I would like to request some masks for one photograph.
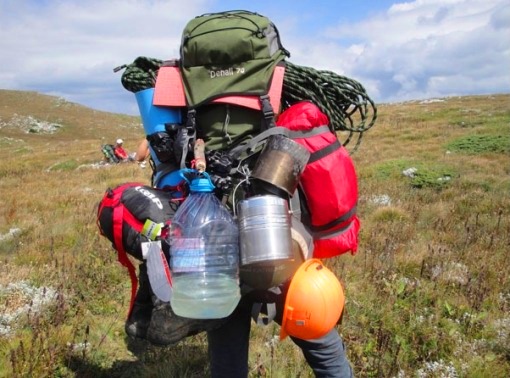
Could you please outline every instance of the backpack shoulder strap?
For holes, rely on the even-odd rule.
[[[255,294],[255,298],[256,298],[252,304],[251,312],[251,316],[254,321],[257,325],[267,325],[271,323],[275,318],[277,314],[276,302],[284,300],[283,298],[283,293],[282,286],[276,286],[266,290],[260,298],[260,291],[259,294]]]
[[[118,252],[118,260],[123,266],[127,268],[130,277],[131,283],[131,295],[129,308],[128,315],[128,319],[131,314],[134,304],[136,294],[138,287],[138,279],[136,273],[135,267],[131,261],[128,257],[126,252],[123,246],[122,237],[123,220],[125,211],[129,213],[122,204],[113,209],[113,232],[115,243],[116,248]]]
[[[98,216],[96,221],[102,235],[103,231],[100,226],[99,221],[99,215],[105,207],[111,207],[113,210],[113,230],[114,246],[117,251],[117,257],[120,264],[127,268],[131,282],[131,295],[128,315],[128,319],[131,314],[133,307],[138,286],[138,280],[135,267],[128,257],[123,245],[122,237],[123,231],[123,222],[126,221],[134,229],[138,231],[142,231],[143,224],[134,217],[125,207],[121,201],[122,194],[126,188],[144,184],[132,183],[126,183],[114,189],[116,190],[109,189],[105,194],[98,209]]]
[[[281,127],[272,127],[263,131],[247,141],[247,142],[233,148],[229,152],[229,156],[236,160],[244,152],[248,152],[256,150],[260,145],[264,143],[266,139],[272,135],[284,135],[288,136],[289,130],[285,128]]]

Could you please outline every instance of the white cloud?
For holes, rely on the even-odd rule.
[[[348,45],[343,49],[346,56],[342,62],[345,71],[364,82],[369,82],[377,87],[375,91],[379,99],[387,101],[454,94],[466,94],[500,92],[508,92],[510,88],[510,44],[508,43],[510,35],[509,23],[502,20],[510,13],[510,5],[501,0],[418,0],[413,2],[395,4],[386,13],[382,13],[358,23],[350,24],[342,24],[328,30],[327,35],[338,40],[340,45]],[[348,48],[349,38],[358,38],[364,41],[364,48]]]
[[[0,73],[0,87],[6,88],[34,90],[61,95],[72,101],[91,100],[94,92],[100,97],[103,91],[112,96],[119,95],[111,88],[123,89],[120,84],[120,73],[113,74],[113,68],[119,65],[132,62],[137,56],[144,55],[163,59],[177,57],[182,29],[185,23],[202,11],[204,1],[193,1],[189,6],[183,7],[181,1],[137,1],[133,0],[115,1],[90,0],[85,2],[79,1],[50,1],[43,7],[37,2],[11,0],[0,4],[0,47],[2,51],[2,69]]]
[[[308,13],[302,11],[303,3],[295,11],[288,1],[273,2],[264,14],[263,5],[257,4],[260,13],[270,16],[277,26],[293,63],[334,71],[360,81],[374,100],[383,102],[459,94],[509,92],[510,86],[510,4],[505,0],[417,0],[392,4],[386,9],[372,10],[356,22],[345,21],[345,9],[340,2],[331,2],[331,17],[325,20],[314,17],[312,5]],[[112,69],[119,65],[132,62],[139,55],[164,59],[177,57],[182,30],[187,21],[224,3],[213,0],[188,0],[185,4],[177,0],[88,0],[1,0],[0,5],[0,49],[2,53],[0,88],[31,90],[52,94],[96,108],[138,114],[132,94],[123,89],[120,82],[121,72],[113,74]],[[250,8],[246,2],[238,8]]]

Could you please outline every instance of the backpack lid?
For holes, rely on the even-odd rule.
[[[157,106],[186,107],[186,96],[183,84],[180,67],[175,66],[163,66],[159,69],[154,91],[153,104]],[[274,70],[269,90],[270,102],[274,110],[280,109],[280,101],[282,92],[285,69],[285,65],[277,65]],[[249,95],[226,95],[213,100],[212,103],[223,103],[241,106],[256,110],[261,110],[261,105],[259,96]]]
[[[275,66],[281,61],[291,55],[282,46],[278,31],[275,26],[267,17],[247,11],[232,11],[226,12],[207,14],[195,18],[188,22],[183,32],[180,53],[181,57],[180,62],[188,107],[196,107],[220,97],[241,94],[259,96],[267,94]]]

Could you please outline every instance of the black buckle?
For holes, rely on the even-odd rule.
[[[260,100],[262,109],[261,110],[263,114],[264,118],[269,119],[269,118],[273,118],[275,114],[272,106],[270,102],[270,98],[268,94],[260,96]]]
[[[196,125],[196,110],[194,109],[190,109],[189,111],[188,109],[187,115],[186,128],[189,129],[191,128],[194,129]]]

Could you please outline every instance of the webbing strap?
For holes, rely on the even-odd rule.
[[[98,207],[96,222],[102,236],[104,234],[100,224],[100,217],[104,208],[109,207],[113,208],[119,204],[120,204],[121,197],[124,190],[130,187],[139,186],[145,185],[141,183],[132,182],[134,183],[126,183],[118,187],[113,191],[112,189],[108,189],[103,197],[103,198]]]
[[[330,130],[328,125],[323,125],[321,126],[313,127],[313,128],[305,130],[289,130],[288,133],[288,137],[293,138],[291,139],[308,138],[312,137],[328,132],[326,133],[331,133],[331,130]],[[282,127],[284,126],[280,126],[278,127]]]
[[[293,139],[308,138],[328,132],[332,132],[327,125],[323,125],[307,130],[290,130],[283,126],[272,127],[263,131],[247,141],[247,142],[234,148],[230,151],[229,155],[235,158],[239,157],[244,151],[252,151],[259,145],[272,135],[283,135]],[[328,155],[328,154],[341,147],[340,143],[337,139],[337,143],[330,147],[325,148],[332,148],[333,151],[326,150],[323,155],[317,154],[318,158],[316,160]],[[310,163],[311,159],[307,162]]]
[[[338,139],[335,139],[335,141],[329,145],[325,147],[310,154],[310,157],[308,161],[308,165],[327,156],[337,150],[341,148],[342,146]]]
[[[141,231],[143,224],[132,215],[132,213],[127,210],[121,202],[121,198],[124,190],[131,187],[144,185],[140,183],[126,183],[115,189],[115,191],[108,190],[104,197],[98,210],[98,215],[97,222],[99,226],[99,216],[104,207],[110,207],[114,210],[112,212],[113,222],[112,220],[114,245],[117,251],[118,261],[128,269],[131,282],[131,296],[128,314],[128,319],[131,314],[132,309],[134,304],[134,300],[138,286],[138,281],[135,268],[131,261],[129,259],[124,248],[122,238],[124,220],[137,231]],[[103,230],[99,227],[102,234]]]
[[[333,230],[335,231],[331,231],[311,232],[313,233],[313,237],[315,240],[330,239],[342,234],[349,230],[353,225],[353,222],[349,222],[347,225],[339,229]]]
[[[281,127],[272,127],[263,131],[247,141],[247,142],[236,147],[230,150],[229,154],[232,158],[236,159],[245,151],[249,151],[253,150],[261,143],[266,140],[269,136],[274,135],[288,135],[289,130],[285,128]]]
[[[263,124],[264,129],[268,129],[273,128],[276,126],[275,121],[275,115],[273,107],[271,104],[269,95],[265,94],[267,95],[264,95],[260,96],[261,110],[263,114],[264,122],[264,126]]]
[[[252,318],[256,323],[258,325],[267,325],[271,323],[274,319],[276,315],[276,303],[254,303],[252,306],[252,313],[251,311]],[[266,306],[266,312],[267,312],[266,316],[262,316],[262,310],[263,306]]]
[[[317,236],[324,236],[328,235],[329,236],[333,235],[329,232],[323,232],[329,230],[342,223],[347,221],[355,215],[357,210],[357,206],[353,206],[349,211],[342,216],[326,224],[318,226],[311,225],[310,228],[314,234],[314,238]],[[342,231],[340,230],[336,230],[333,232]],[[322,231],[322,235],[321,234]]]
[[[185,127],[179,129],[178,131],[176,143],[182,150],[180,165],[180,169],[186,168],[186,159],[188,154],[189,148],[190,143],[194,143],[196,136],[196,110],[192,109],[189,109],[187,115],[187,119]]]
[[[128,319],[130,316],[133,308],[135,297],[138,287],[138,281],[135,268],[131,261],[129,259],[123,246],[122,235],[124,210],[124,206],[121,204],[113,209],[113,231],[114,243],[116,248],[118,252],[118,261],[124,266],[128,269],[129,274],[131,282],[131,296],[128,314]]]

